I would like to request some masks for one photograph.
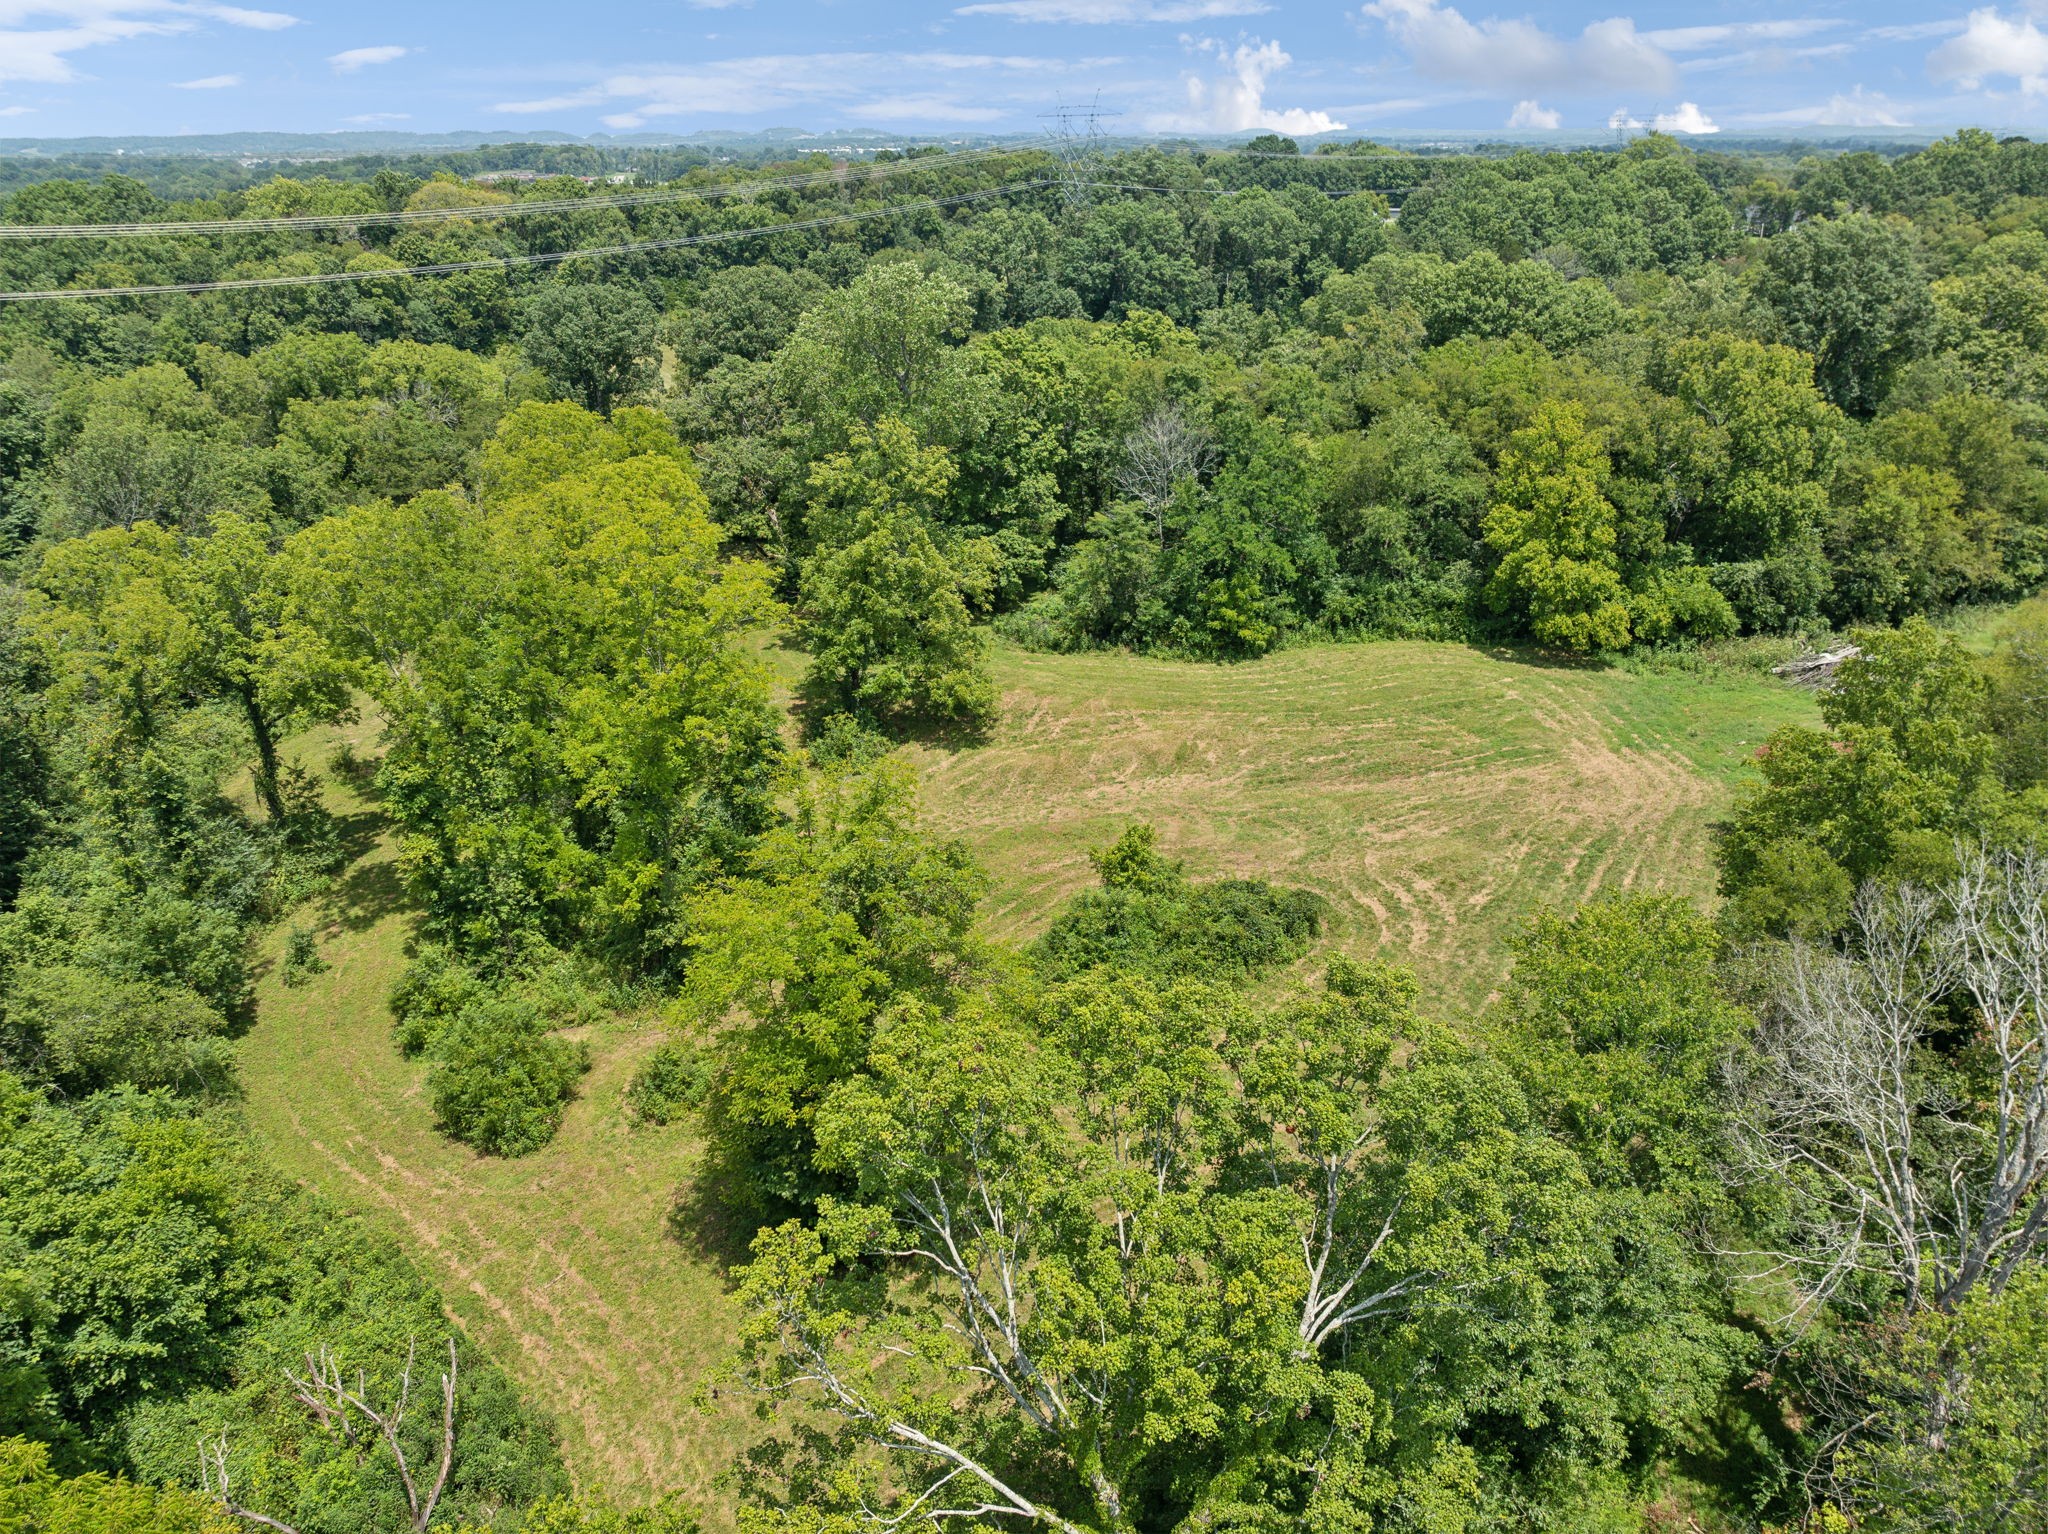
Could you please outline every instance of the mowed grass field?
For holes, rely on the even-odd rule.
[[[1496,989],[1509,963],[1503,941],[1531,909],[1611,890],[1666,890],[1704,899],[1711,887],[1709,825],[1729,801],[1740,766],[1774,727],[1811,716],[1812,699],[1761,678],[1557,668],[1450,645],[1382,644],[1306,649],[1235,667],[1206,667],[1112,655],[1055,657],[999,652],[1005,720],[985,743],[958,751],[913,746],[933,827],[968,841],[995,877],[985,919],[996,934],[1023,939],[1040,929],[1060,900],[1093,878],[1085,854],[1143,819],[1196,876],[1257,875],[1314,888],[1332,901],[1334,945],[1402,958],[1422,972],[1433,1012],[1454,1018]],[[282,1168],[330,1196],[382,1216],[442,1288],[453,1317],[556,1416],[577,1482],[635,1500],[669,1487],[703,1496],[713,1532],[730,1526],[730,1509],[710,1481],[756,1429],[739,1410],[693,1408],[693,1391],[724,1355],[735,1321],[714,1249],[732,1251],[734,1232],[683,1228],[698,1149],[687,1128],[651,1129],[628,1121],[621,1093],[659,1031],[651,1018],[614,1018],[588,1037],[595,1064],[553,1145],[518,1161],[482,1157],[436,1132],[419,1065],[396,1054],[385,1003],[413,929],[386,830],[353,787],[329,775],[331,805],[345,817],[356,859],[336,889],[294,918],[316,930],[328,970],[288,989],[270,963],[260,983],[258,1024],[242,1045],[250,1127]],[[371,755],[375,730],[363,723],[296,742],[298,759],[320,769],[344,739]]]
[[[1331,901],[1335,945],[1413,963],[1440,1012],[1480,1005],[1510,965],[1505,940],[1534,908],[1628,889],[1707,897],[1712,887],[1710,828],[1756,747],[1781,724],[1814,718],[1813,698],[1771,680],[1734,672],[1662,673],[1547,666],[1455,645],[1388,643],[1298,649],[1233,667],[1198,666],[1119,655],[1048,656],[1006,651],[997,658],[1006,709],[989,742],[972,750],[917,750],[931,822],[968,842],[996,879],[985,917],[997,934],[1029,938],[1064,898],[1094,878],[1086,856],[1136,820],[1155,824],[1162,847],[1198,877],[1256,876],[1317,890]]]

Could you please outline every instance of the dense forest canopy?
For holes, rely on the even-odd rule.
[[[387,1236],[271,1172],[238,1121],[236,1043],[256,1022],[260,968],[297,985],[325,961],[295,914],[361,853],[297,741],[340,720],[375,720],[380,751],[330,767],[373,797],[420,924],[389,1011],[439,1129],[494,1158],[548,1145],[590,1069],[589,1021],[631,1011],[668,1025],[626,1095],[638,1123],[694,1125],[720,1224],[758,1233],[728,1275],[740,1317],[720,1391],[779,1409],[728,1480],[748,1529],[1597,1531],[2048,1528],[2048,596],[2048,146],[1968,131],[1908,154],[1702,155],[1662,135],[1599,151],[1416,155],[1375,146],[930,151],[765,165],[642,155],[630,185],[590,146],[549,146],[532,180],[478,180],[502,150],[267,178],[44,177],[0,196],[0,1511],[34,1529],[684,1531],[699,1511],[635,1486],[629,1512],[568,1481],[555,1436]],[[1229,663],[1305,643],[1399,638],[1497,646],[1536,665],[1735,668],[1826,649],[1817,720],[1764,742],[1719,834],[1719,906],[1639,893],[1538,915],[1500,996],[1461,1016],[1392,962],[1334,951],[1322,898],[1258,878],[1201,878],[1145,823],[1094,853],[1094,881],[1017,946],[984,930],[988,875],[924,820],[902,740],[970,750],[1000,719],[992,645]]]

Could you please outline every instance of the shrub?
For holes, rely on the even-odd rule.
[[[1128,829],[1116,844],[1091,855],[1103,887],[1082,892],[1057,916],[1032,951],[1040,967],[1058,979],[1101,966],[1165,976],[1248,975],[1301,957],[1320,933],[1328,902],[1313,892],[1276,887],[1264,881],[1231,879],[1198,885],[1187,880],[1180,865],[1157,854],[1153,827],[1141,825]]]
[[[388,1003],[395,1019],[397,1042],[405,1055],[413,1057],[429,1049],[445,1026],[467,1006],[489,994],[485,982],[443,945],[430,944],[422,946],[393,990]]]
[[[435,1063],[428,1075],[428,1089],[444,1131],[490,1154],[516,1156],[541,1148],[553,1137],[578,1078],[589,1068],[586,1048],[550,1034],[540,1008],[522,999],[488,999],[471,1003],[442,1030],[434,1045]]]
[[[313,976],[326,970],[329,966],[320,955],[315,935],[310,929],[296,926],[288,931],[281,969],[281,980],[288,988],[304,984]]]
[[[640,1069],[627,1090],[627,1102],[639,1120],[656,1125],[668,1125],[701,1104],[709,1088],[713,1067],[711,1059],[701,1050],[683,1041],[671,1040],[660,1046]]]

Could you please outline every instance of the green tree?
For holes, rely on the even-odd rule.
[[[967,602],[985,592],[985,582],[941,549],[929,517],[954,484],[955,468],[945,449],[919,446],[907,425],[886,416],[873,428],[853,427],[851,451],[830,456],[813,470],[810,524],[819,544],[802,573],[802,636],[812,658],[802,686],[807,703],[820,715],[847,710],[878,722],[949,721],[978,726],[990,721],[999,701],[986,665],[984,636],[973,623]]]
[[[843,290],[823,296],[804,313],[777,361],[777,375],[801,419],[813,423],[824,452],[845,446],[855,425],[878,431],[885,416],[906,424],[920,445],[958,445],[978,408],[979,394],[971,378],[971,354],[963,348],[973,311],[969,292],[948,276],[928,272],[912,261],[892,260],[874,263]]]
[[[163,712],[195,699],[225,702],[242,718],[254,749],[253,779],[258,797],[275,823],[287,819],[279,745],[286,735],[313,723],[340,719],[349,709],[346,667],[291,612],[286,576],[260,522],[223,512],[203,536],[185,536],[150,523],[111,529],[53,546],[36,574],[36,585],[50,600],[42,627],[73,687],[116,700],[145,739]]]
[[[1495,503],[1484,521],[1485,538],[1500,560],[1488,586],[1488,600],[1496,610],[1510,615],[1541,644],[1582,652],[1626,647],[1630,637],[1629,613],[1616,550],[1616,514],[1600,488],[1608,462],[1578,406],[1545,404],[1532,425],[1515,434],[1497,469],[1494,486]]]
[[[898,1005],[876,1033],[867,1071],[833,1090],[818,1114],[820,1158],[852,1181],[854,1199],[824,1204],[817,1222],[763,1230],[742,1279],[741,1377],[824,1416],[805,1454],[779,1450],[756,1457],[755,1489],[803,1507],[806,1521],[873,1527],[911,1507],[980,1507],[1062,1531],[1288,1515],[1320,1526],[1417,1500],[1472,1510],[1474,1460],[1436,1388],[1513,1337],[1538,1349],[1553,1242],[1582,1227],[1583,1186],[1569,1160],[1515,1129],[1512,1091],[1412,1018],[1413,982],[1393,972],[1338,965],[1326,991],[1257,1019],[1229,992],[1103,974],[1082,978],[1033,1000],[992,997],[949,1011],[924,1002]],[[1412,1383],[1410,1343],[1433,1356],[1430,1387]]]
[[[1899,367],[1927,349],[1935,311],[1910,235],[1898,225],[1863,213],[1809,221],[1765,244],[1757,295],[1775,313],[1784,341],[1813,356],[1815,376],[1823,395],[1847,412],[1868,415],[1884,403]]]
[[[684,452],[652,412],[621,408],[609,423],[570,405],[522,405],[484,452],[482,505],[446,491],[355,511],[298,533],[288,546],[296,598],[316,632],[351,661],[392,724],[393,744],[383,771],[390,803],[406,835],[406,867],[441,932],[468,950],[510,963],[537,943],[586,944],[626,965],[662,967],[672,959],[671,919],[681,897],[730,861],[767,817],[766,788],[778,749],[763,667],[740,643],[780,616],[758,564],[725,558]]]
[[[765,1206],[814,1199],[822,1183],[812,1159],[814,1118],[830,1088],[861,1070],[878,1016],[898,997],[946,1000],[986,969],[991,957],[971,933],[985,879],[959,843],[935,841],[918,824],[914,780],[900,762],[885,760],[790,776],[791,817],[762,836],[748,854],[746,873],[694,898],[684,915],[692,962],[679,1003],[680,1015],[707,1031],[728,1025],[715,1053],[707,1101],[707,1125],[717,1161],[747,1195]]]
[[[657,311],[639,290],[615,284],[557,281],[540,286],[521,306],[521,346],[528,359],[560,393],[602,416],[650,387],[655,378]]]

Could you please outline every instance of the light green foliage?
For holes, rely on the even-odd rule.
[[[876,1019],[897,996],[945,998],[980,973],[989,958],[970,930],[985,880],[959,845],[933,841],[918,829],[914,781],[900,762],[886,760],[791,776],[792,814],[754,843],[746,874],[692,900],[683,918],[692,959],[680,1003],[681,1016],[708,1030],[732,1020],[709,1091],[708,1114],[715,1149],[731,1170],[770,1199],[806,1198],[816,1191],[808,1140],[819,1100],[833,1085],[861,1068]]]
[[[979,393],[970,379],[970,355],[962,346],[973,309],[967,290],[947,276],[928,273],[911,260],[874,263],[845,289],[823,296],[804,314],[776,362],[778,379],[794,403],[798,418],[811,424],[822,456],[844,445],[854,424],[875,428],[885,415],[906,424],[920,444],[958,444],[978,405]]]
[[[1950,354],[1973,387],[1994,397],[2039,404],[2048,381],[2042,377],[2040,358],[2048,343],[2048,236],[2030,229],[1989,238],[1952,273],[1932,284],[1943,349]]]
[[[384,770],[392,807],[408,833],[407,866],[443,934],[468,949],[510,960],[532,942],[586,942],[629,963],[665,963],[673,905],[691,885],[731,857],[765,815],[766,773],[776,751],[764,673],[737,643],[778,616],[758,566],[725,559],[686,461],[657,417],[624,410],[610,424],[571,406],[527,406],[512,413],[485,460],[487,491],[480,507],[450,493],[428,494],[402,507],[369,507],[300,533],[287,550],[311,626],[352,661],[391,722],[394,744]]]
[[[1586,430],[1583,415],[1571,406],[1544,406],[1531,426],[1516,434],[1502,458],[1494,484],[1495,502],[1485,521],[1485,536],[1500,560],[1487,591],[1495,609],[1515,615],[1539,644],[1579,652],[1622,649],[1629,641],[1629,612],[1616,554],[1615,513],[1599,487],[1608,466],[1597,442]]]
[[[21,1438],[0,1439],[0,1529],[27,1534],[225,1534],[247,1527],[223,1513],[211,1501],[181,1490],[160,1490],[96,1472],[66,1479],[51,1468],[47,1446]]]
[[[203,537],[185,537],[149,522],[68,541],[53,548],[39,567],[36,584],[49,600],[37,623],[62,677],[61,686],[85,705],[112,711],[116,728],[144,749],[167,727],[163,716],[198,700],[219,702],[236,710],[250,735],[255,789],[274,823],[288,817],[278,746],[285,734],[342,716],[349,707],[346,670],[291,611],[287,575],[260,523],[223,513]]]
[[[986,669],[984,636],[974,627],[968,604],[987,590],[972,548],[955,543],[953,558],[941,549],[932,520],[955,480],[953,462],[943,448],[920,448],[906,424],[887,416],[872,428],[851,427],[851,451],[826,457],[813,473],[809,522],[818,546],[803,574],[803,637],[813,658],[803,686],[807,703],[822,714],[850,711],[882,724],[949,722],[978,726],[990,721],[998,701]]]
[[[2021,839],[2040,813],[2009,801],[1996,774],[2002,744],[1989,725],[1989,685],[1958,641],[1916,618],[1898,632],[1857,631],[1863,654],[1843,663],[1820,704],[1825,728],[1788,727],[1774,734],[1757,755],[1762,781],[1744,794],[1731,818],[1721,854],[1723,892],[1737,898],[1732,917],[1743,930],[1812,929],[1828,916],[1843,914],[1843,880],[1858,884],[1906,861],[1932,859],[1931,864],[1900,869],[1920,876],[1942,872],[1952,838],[1987,834]]]
[[[2048,1347],[2048,1270],[2024,1270],[2002,1294],[1979,1293],[1952,1315],[1930,1312],[1881,1344],[1870,1370],[1877,1409],[1857,1441],[1833,1468],[1832,1483],[1844,1503],[1858,1512],[1858,1528],[1905,1531],[1945,1525],[1990,1530],[2030,1531],[2048,1521],[2048,1387],[2039,1363]]]

